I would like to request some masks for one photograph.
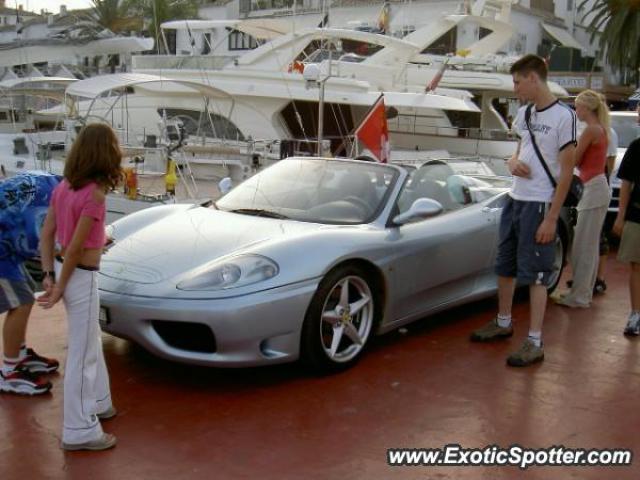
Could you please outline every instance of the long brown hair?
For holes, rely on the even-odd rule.
[[[74,190],[81,188],[91,182],[95,182],[102,187],[110,190],[116,187],[122,178],[123,172],[121,165],[122,155],[116,134],[111,127],[103,123],[93,123],[82,128],[71,148],[65,163],[64,176]]]

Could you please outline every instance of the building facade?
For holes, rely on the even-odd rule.
[[[0,0],[0,80],[29,76],[74,76],[78,78],[117,71],[126,70],[131,62],[131,53],[145,50],[152,47],[137,48],[137,45],[152,45],[152,41],[138,42],[134,36],[117,45],[106,44],[115,36],[95,24],[91,17],[91,9],[69,10],[62,4],[56,14],[41,9],[40,14],[27,11],[20,5],[15,9],[3,7],[4,1]]]

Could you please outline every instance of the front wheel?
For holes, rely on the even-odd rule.
[[[317,291],[312,300],[307,312],[303,326],[301,342],[301,354],[303,361],[319,372],[334,372],[348,368],[356,362],[365,348],[374,324],[376,304],[376,300],[372,292],[371,283],[366,272],[360,267],[354,265],[340,267],[329,273],[321,282]]]

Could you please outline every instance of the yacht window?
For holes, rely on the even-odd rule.
[[[496,112],[500,115],[501,119],[505,122],[505,124],[509,125],[508,117],[509,115],[509,104],[507,99],[503,98],[493,98],[491,101],[492,106]]]
[[[322,42],[318,40],[314,40],[309,43],[295,60],[307,63],[319,63],[330,58],[344,61],[355,62],[359,62],[381,50],[383,46],[347,39],[342,39],[329,42]]]
[[[307,63],[319,63],[330,58],[329,56],[334,59],[338,59],[342,52],[342,48],[341,45],[337,45],[335,41],[327,42],[323,42],[319,40],[311,40],[296,58],[296,61],[299,61]]]
[[[280,113],[281,118],[292,139],[310,141],[309,145],[310,149],[309,153],[312,154],[315,149],[313,141],[317,139],[318,125],[318,102],[296,101],[290,101]],[[331,150],[334,155],[347,155],[345,148],[347,144],[346,139],[355,127],[353,119],[352,107],[348,105],[329,103],[324,103],[323,139],[331,141]]]
[[[169,29],[164,30],[164,35],[168,49],[169,54],[175,55],[177,50],[176,48],[177,44],[177,30]]]
[[[456,52],[457,38],[457,28],[454,27],[437,39],[424,49],[421,53],[424,54],[447,55],[445,54]]]
[[[554,0],[530,0],[530,7],[533,11],[533,9],[538,10],[552,14],[555,14],[555,9]]]
[[[492,33],[492,30],[483,27],[479,27],[479,39],[483,39],[484,38]]]
[[[480,134],[480,113],[476,112],[467,112],[451,110],[444,110],[451,124],[452,125],[458,128],[458,136],[477,138]]]
[[[228,50],[248,50],[257,48],[258,44],[257,40],[253,37],[243,32],[235,30],[232,30],[228,38]]]
[[[274,9],[288,9],[293,7],[294,3],[298,6],[303,7],[303,0],[249,0],[249,11],[269,10]],[[246,7],[248,6],[242,2],[244,9],[241,8],[241,12],[245,12],[248,13]]]
[[[206,55],[210,53],[211,51],[211,33],[205,33],[203,36],[203,41],[201,53],[202,55]]]
[[[366,57],[370,56],[374,54],[383,48],[383,46],[379,45],[370,44],[370,43],[344,39],[342,42],[343,50],[344,53],[352,53]]]

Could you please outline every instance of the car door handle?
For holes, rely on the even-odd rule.
[[[485,213],[492,213],[501,210],[501,208],[497,207],[489,207],[487,206],[482,208],[482,212]]]

